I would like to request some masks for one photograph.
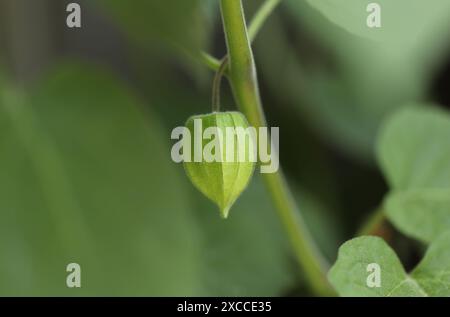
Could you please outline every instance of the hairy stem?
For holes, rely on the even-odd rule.
[[[251,22],[248,31],[248,35],[251,43],[253,42],[262,27],[267,19],[281,1],[282,0],[267,0],[259,9],[256,13]],[[201,51],[200,58],[206,66],[215,71],[219,69],[221,65],[221,60],[217,59],[209,54]]]
[[[230,69],[229,76],[234,95],[241,111],[245,114],[251,125],[257,128],[267,126],[259,91],[255,64],[245,21],[241,0],[221,0],[221,10],[228,50],[229,65]],[[263,174],[266,185],[276,208],[279,217],[291,244],[297,260],[312,290],[319,295],[332,295],[333,292],[326,279],[326,273],[327,267],[323,258],[315,244],[301,216],[282,172],[270,174]]]

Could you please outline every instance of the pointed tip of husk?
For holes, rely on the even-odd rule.
[[[224,208],[220,208],[220,214],[221,218],[225,220],[226,219],[228,219],[230,208],[231,207],[226,207]]]

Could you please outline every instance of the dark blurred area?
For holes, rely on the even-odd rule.
[[[0,0],[0,129],[0,295],[113,295],[240,296],[309,295],[259,174],[239,199],[226,222],[220,220],[215,206],[194,189],[185,176],[181,165],[170,160],[171,130],[183,124],[190,115],[210,112],[212,72],[197,58],[201,49],[221,58],[226,52],[218,2],[211,0],[130,1]],[[376,41],[338,26],[304,1],[285,0],[268,20],[253,45],[264,107],[270,125],[280,127],[280,153],[281,163],[312,232],[329,261],[334,262],[339,244],[353,237],[372,212],[378,208],[389,188],[377,164],[374,147],[378,130],[384,119],[406,105],[431,103],[450,108],[450,25],[425,14],[428,23],[402,34]],[[386,237],[409,269],[416,263],[422,251],[421,245],[400,235],[391,225],[385,224]],[[72,262],[81,263],[84,285],[79,290],[65,287],[66,265]],[[73,1],[81,5],[82,11],[82,28],[66,27],[66,6]],[[224,83],[223,100],[226,110],[236,109],[230,89]],[[244,0],[248,20],[263,1]],[[415,20],[401,11],[396,13],[405,24]]]

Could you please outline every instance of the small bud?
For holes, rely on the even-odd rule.
[[[249,127],[248,123],[244,115],[238,112],[215,112],[210,114],[194,116],[187,120],[186,127],[190,130],[192,139],[191,146],[192,158],[190,162],[184,162],[185,171],[192,182],[203,194],[218,205],[222,218],[227,218],[230,209],[233,204],[248,185],[254,170],[256,159],[256,150],[255,146],[256,130]]]

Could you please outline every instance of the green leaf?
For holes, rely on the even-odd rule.
[[[450,117],[447,112],[430,107],[425,109],[408,108],[398,112],[387,121],[380,133],[377,150],[380,166],[391,187],[391,192],[388,196],[385,203],[385,211],[391,221],[401,230],[410,236],[429,243],[440,234],[450,229]]]
[[[392,223],[403,232],[409,236],[428,243],[435,239],[443,232],[450,230],[450,188],[448,189],[424,189],[394,192],[388,195],[384,205],[386,213]]]
[[[417,267],[412,271],[411,275],[420,285],[423,290],[430,296],[439,296],[446,297],[450,296],[450,232],[447,231],[434,241],[429,247],[424,257]]]
[[[329,280],[341,296],[369,296],[402,297],[449,296],[450,292],[450,233],[446,233],[434,242],[428,250],[423,259],[411,274],[407,274],[394,251],[379,237],[360,237],[349,241],[340,247],[337,261],[329,272]],[[374,263],[378,264],[380,269],[380,287],[369,287],[367,282],[373,271],[368,270],[368,266]]]
[[[190,132],[190,139],[188,144],[192,148],[189,161],[184,160],[184,167],[189,178],[196,187],[206,196],[218,205],[222,218],[227,218],[231,207],[248,185],[254,170],[255,162],[251,159],[250,154],[255,147],[255,141],[250,134],[246,134],[248,123],[244,115],[238,112],[217,112],[209,114],[193,116],[187,120],[186,125]],[[204,132],[211,129],[214,133],[208,140],[204,136]],[[211,158],[202,157],[196,158],[198,154],[203,155],[208,153],[207,148],[210,148]],[[231,129],[232,134],[230,139],[227,129]],[[232,152],[229,152],[229,145],[233,145]],[[242,132],[242,138],[237,135]]]
[[[341,296],[403,296],[419,296],[424,293],[417,284],[409,278],[396,254],[381,238],[375,237],[361,237],[349,241],[345,243],[340,247],[337,261],[331,269],[329,273],[329,280]],[[381,276],[381,287],[377,287],[371,288],[367,286],[367,280],[370,273],[367,271],[367,267],[373,263],[379,264]]]
[[[446,188],[450,186],[450,116],[446,111],[431,107],[420,109],[410,107],[397,112],[387,120],[380,132],[377,150],[380,165],[388,180],[391,188],[398,190],[425,188]]]

